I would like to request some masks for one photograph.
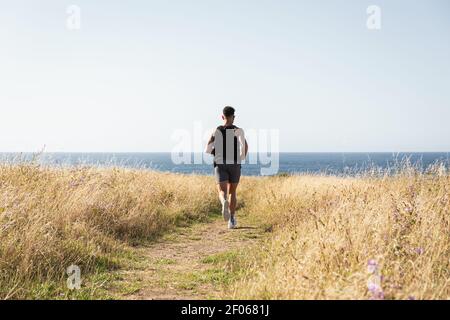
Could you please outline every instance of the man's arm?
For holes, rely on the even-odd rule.
[[[206,145],[205,149],[205,153],[212,154],[213,149],[213,145],[214,139],[215,139],[214,134],[212,134],[209,139]]]
[[[248,144],[246,138],[245,140],[245,158],[247,156],[248,152]]]
[[[241,161],[244,161],[248,153],[248,144],[246,139],[245,138],[245,134],[243,130],[244,129],[238,128],[235,132],[237,137],[239,141],[240,147],[240,155]]]

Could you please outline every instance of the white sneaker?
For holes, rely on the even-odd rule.
[[[228,229],[235,229],[237,226],[237,221],[235,216],[230,216],[230,218],[228,222]]]
[[[222,214],[225,221],[228,221],[230,218],[229,206],[229,202],[226,200],[225,199],[222,203]]]

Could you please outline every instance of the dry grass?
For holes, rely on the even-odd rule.
[[[0,168],[0,298],[20,298],[37,297],[35,287],[53,281],[63,284],[66,268],[72,264],[80,266],[83,274],[92,273],[99,269],[108,269],[115,266],[117,257],[124,249],[126,245],[155,237],[177,225],[192,221],[204,220],[217,206],[212,179],[207,177],[191,176],[112,168],[107,169],[95,168],[55,168],[51,169],[31,164],[14,165],[2,164]]]
[[[450,299],[450,177],[442,167],[436,167],[424,175],[408,167],[396,175],[347,177],[303,176],[260,178],[244,177],[240,192],[241,213],[245,213],[256,221],[262,221],[273,234],[259,250],[248,251],[241,258],[232,260],[244,275],[236,283],[231,285],[224,297],[264,299],[361,299],[374,298],[405,299],[411,297],[418,299]],[[66,267],[72,264],[79,265],[84,273],[93,274],[100,269],[109,270],[116,266],[118,257],[132,244],[156,237],[167,231],[190,221],[201,221],[218,208],[213,179],[209,177],[168,174],[137,170],[110,168],[46,168],[31,164],[14,165],[2,164],[0,168],[0,298],[53,298],[56,292],[42,293],[34,288],[50,281],[64,285]],[[370,260],[377,265],[381,280],[379,290],[370,293],[367,286],[370,275],[367,271],[367,264]]]
[[[412,168],[407,168],[393,176],[367,176],[356,178],[297,176],[247,180],[245,186],[245,211],[266,221],[268,225],[274,225],[274,234],[261,250],[254,252],[239,264],[246,270],[245,277],[228,291],[226,297],[250,299],[450,299],[450,177],[442,166],[436,166],[423,175]],[[378,270],[373,274],[368,272],[368,261]],[[368,283],[372,283],[371,290],[368,290]]]

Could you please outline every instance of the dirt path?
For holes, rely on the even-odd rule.
[[[120,280],[122,289],[118,296],[123,299],[213,299],[219,297],[223,284],[228,283],[232,277],[226,266],[226,262],[236,256],[238,249],[253,245],[262,239],[265,235],[264,231],[257,223],[251,222],[244,217],[239,217],[239,228],[229,231],[226,224],[221,217],[216,217],[209,223],[198,224],[185,228],[180,229],[164,237],[159,241],[148,246],[136,248],[138,255],[143,258],[138,267],[128,270],[120,271]]]

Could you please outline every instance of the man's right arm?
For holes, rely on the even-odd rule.
[[[248,147],[249,149],[248,144],[246,138],[245,141],[245,158],[248,154]]]
[[[214,136],[214,132],[210,137],[206,145],[205,149],[205,153],[211,154],[213,153],[214,141],[215,137]]]

